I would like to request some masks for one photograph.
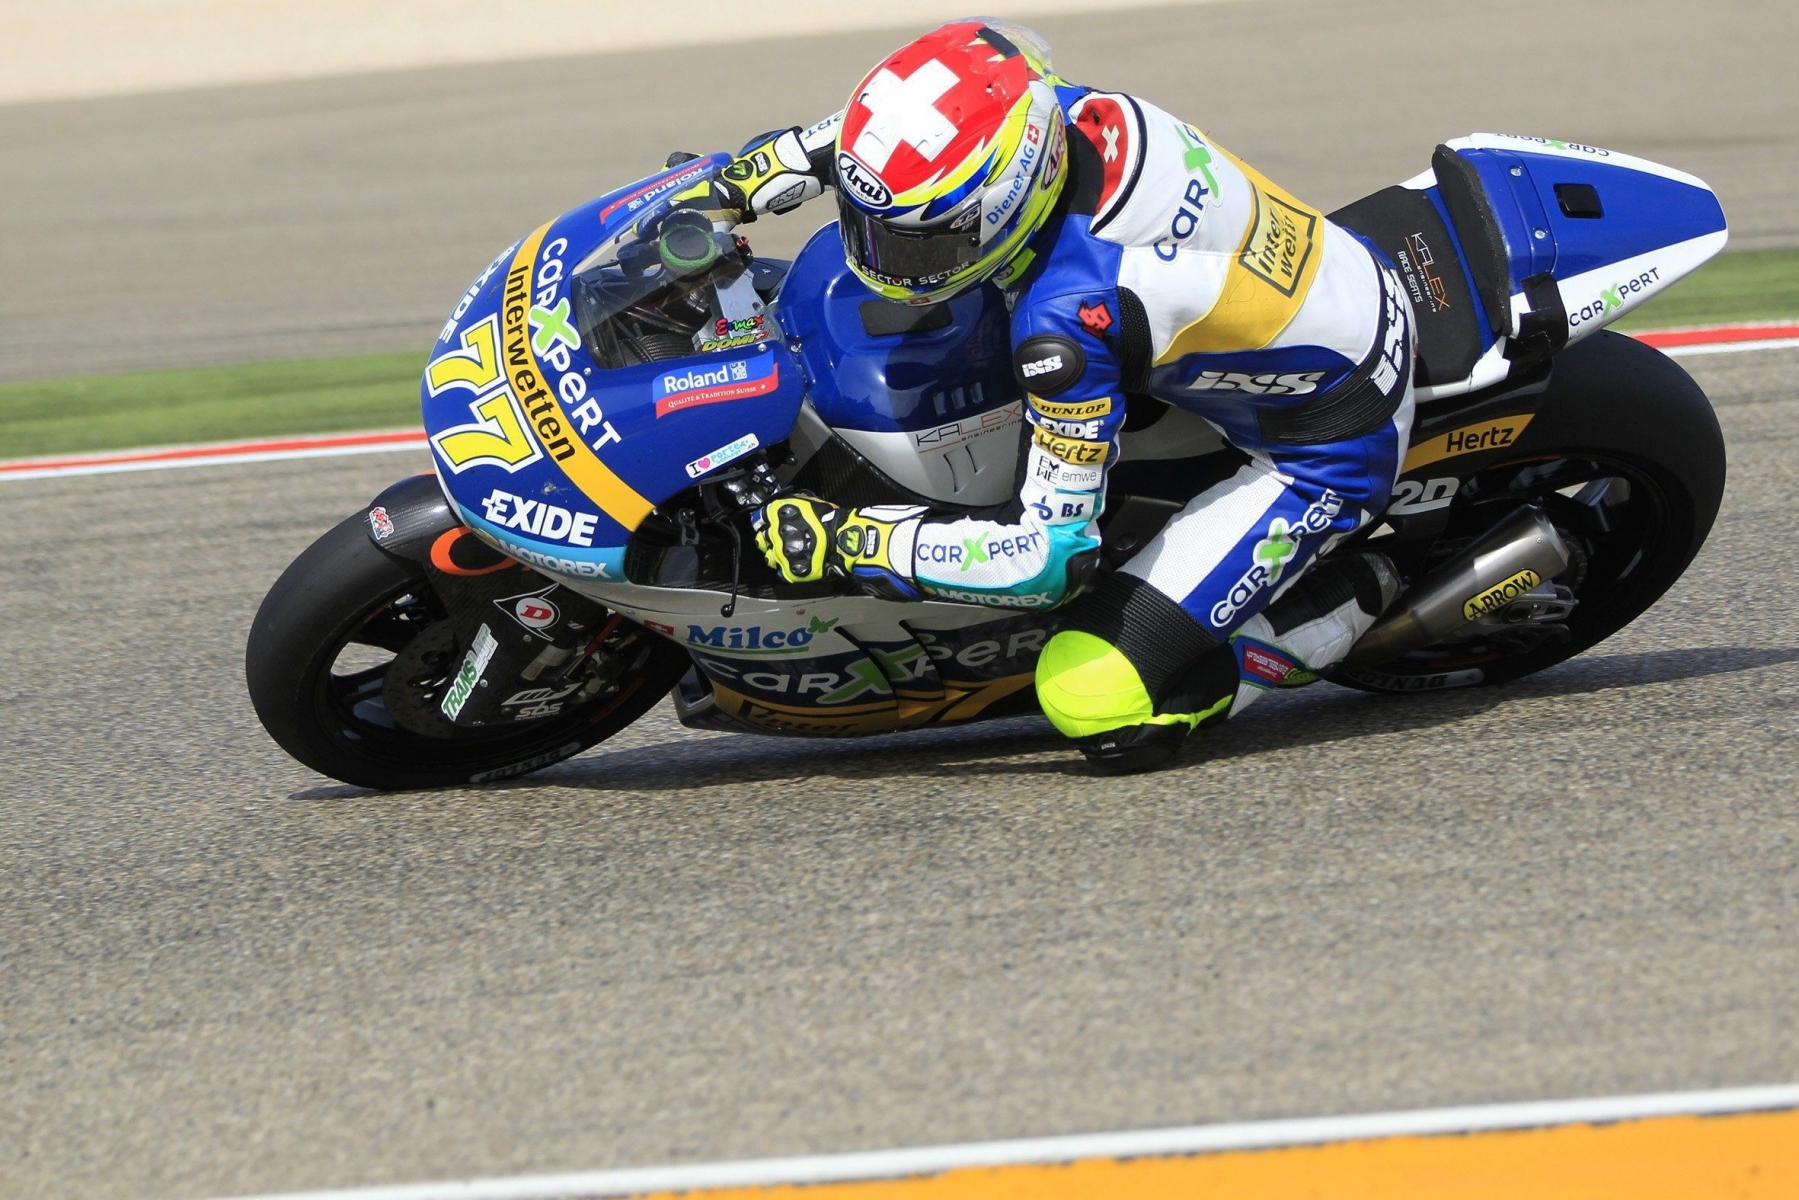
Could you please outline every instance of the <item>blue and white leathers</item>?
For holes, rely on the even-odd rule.
[[[895,531],[891,560],[929,595],[1001,606],[1038,608],[1058,604],[1079,588],[1097,549],[1107,476],[1117,457],[1127,394],[1147,394],[1200,415],[1253,460],[1233,478],[1203,493],[1125,568],[1181,604],[1212,636],[1223,639],[1267,604],[1330,541],[1385,506],[1412,422],[1412,315],[1395,276],[1370,247],[1223,151],[1193,127],[1140,99],[1063,85],[1057,90],[1071,131],[1068,190],[1056,215],[1001,281],[1011,301],[1015,375],[1026,390],[1031,439],[1016,501],[982,517],[915,517]],[[1348,421],[1314,417],[1353,396]]]

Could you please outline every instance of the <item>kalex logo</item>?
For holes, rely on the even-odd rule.
[[[751,359],[738,359],[712,366],[693,367],[666,373],[657,377],[653,385],[656,417],[660,418],[678,410],[700,405],[736,400],[771,393],[779,386],[778,366],[773,355],[763,354]]]

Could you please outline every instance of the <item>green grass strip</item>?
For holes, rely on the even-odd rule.
[[[296,360],[0,384],[0,457],[7,458],[173,444],[420,425],[419,384],[424,355],[418,351],[309,360]]]
[[[150,445],[415,426],[419,423],[418,386],[423,354],[404,352],[0,384],[0,458],[118,449]],[[1626,330],[1790,318],[1799,320],[1799,250],[1730,251],[1620,320],[1616,326]]]
[[[1612,328],[1631,330],[1799,318],[1799,249],[1725,252],[1616,322]]]

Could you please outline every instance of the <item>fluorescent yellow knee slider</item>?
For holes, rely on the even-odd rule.
[[[1137,671],[1118,649],[1094,635],[1078,631],[1057,632],[1041,653],[1036,668],[1036,692],[1042,709],[1059,731],[1071,738],[1087,737],[1132,725],[1173,723],[1184,718],[1155,716],[1153,701]]]

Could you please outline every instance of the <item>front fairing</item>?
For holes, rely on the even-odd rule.
[[[668,197],[723,167],[730,156],[717,154],[674,168],[581,206],[543,225],[498,257],[471,287],[444,328],[421,382],[421,404],[439,478],[462,519],[500,551],[547,572],[575,578],[621,580],[627,539],[652,509],[751,449],[787,438],[805,392],[799,367],[779,339],[628,365],[602,365],[582,327],[575,280],[606,269],[639,222],[666,204]]]

